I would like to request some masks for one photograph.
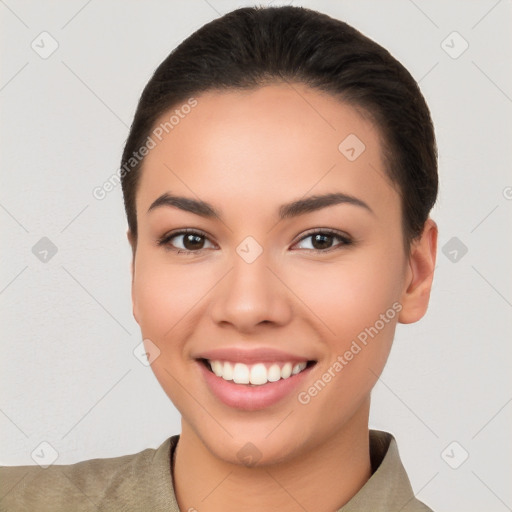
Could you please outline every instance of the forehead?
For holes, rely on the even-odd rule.
[[[280,203],[287,199],[334,190],[361,196],[368,202],[384,201],[390,204],[398,202],[398,197],[385,174],[379,130],[355,108],[342,102],[328,94],[311,89],[301,84],[273,84],[256,89],[244,90],[209,91],[195,97],[196,105],[190,108],[177,105],[157,119],[151,135],[155,146],[144,159],[137,202],[138,208],[146,210],[154,199],[166,191],[209,199],[222,209],[219,198],[227,204],[261,205],[262,201]]]

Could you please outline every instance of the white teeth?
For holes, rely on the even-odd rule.
[[[222,375],[218,375],[226,380],[233,380],[233,369],[232,365],[228,362],[224,362],[224,364],[222,368]]]
[[[235,383],[240,384],[249,384],[249,369],[247,365],[240,363],[235,363],[232,379]]]
[[[250,383],[254,385],[261,385],[267,383],[267,371],[264,364],[259,363],[253,366],[250,371]]]
[[[290,377],[292,372],[292,364],[290,363],[286,363],[281,370],[281,378],[286,379]]]
[[[281,377],[281,372],[280,368],[277,364],[273,364],[268,370],[267,375],[267,380],[271,382],[273,382],[278,381]]]
[[[268,382],[275,382],[281,379],[286,379],[303,371],[307,367],[307,362],[301,362],[294,365],[289,361],[280,366],[276,362],[268,367],[264,363],[259,363],[252,365],[248,365],[241,363],[237,363],[233,364],[227,361],[223,362],[216,360],[209,361],[210,366],[215,375],[229,381],[233,381],[238,384],[264,385]]]
[[[293,368],[291,373],[294,375],[298,373],[304,369],[304,367],[300,365],[303,363],[297,363]]]
[[[213,371],[216,375],[220,377],[223,373],[223,366],[221,362],[219,361],[212,361],[211,363],[211,367]]]

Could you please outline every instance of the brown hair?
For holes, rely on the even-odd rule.
[[[305,7],[248,7],[235,10],[204,25],[176,47],[158,67],[144,89],[138,104],[122,156],[121,177],[125,207],[129,228],[136,242],[137,224],[135,200],[143,159],[135,160],[133,156],[145,143],[159,117],[177,105],[208,90],[249,89],[276,82],[297,82],[327,92],[369,114],[381,133],[387,175],[399,190],[402,202],[402,219],[404,238],[407,245],[420,234],[436,199],[438,190],[437,149],[433,125],[428,107],[416,82],[408,71],[385,49],[346,23]]]

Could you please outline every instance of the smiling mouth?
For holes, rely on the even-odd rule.
[[[259,386],[264,385],[270,382],[275,382],[288,379],[310,367],[317,363],[312,360],[295,363],[283,361],[275,362],[260,362],[248,365],[243,363],[230,361],[212,360],[201,358],[199,360],[207,369],[218,377],[238,384],[253,386]]]

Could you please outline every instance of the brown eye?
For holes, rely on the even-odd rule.
[[[179,253],[190,254],[196,254],[202,252],[205,248],[205,243],[208,239],[204,233],[192,230],[183,230],[166,235],[158,240],[158,245]]]
[[[193,250],[202,249],[204,244],[203,237],[200,235],[190,233],[186,233],[188,234],[183,235],[183,240],[182,242],[186,250]]]
[[[352,242],[350,238],[343,234],[329,230],[319,230],[310,233],[301,239],[300,243],[311,238],[310,247],[306,247],[306,249],[320,252],[327,252],[331,250],[351,244]],[[333,246],[333,243],[337,240],[341,242]]]

